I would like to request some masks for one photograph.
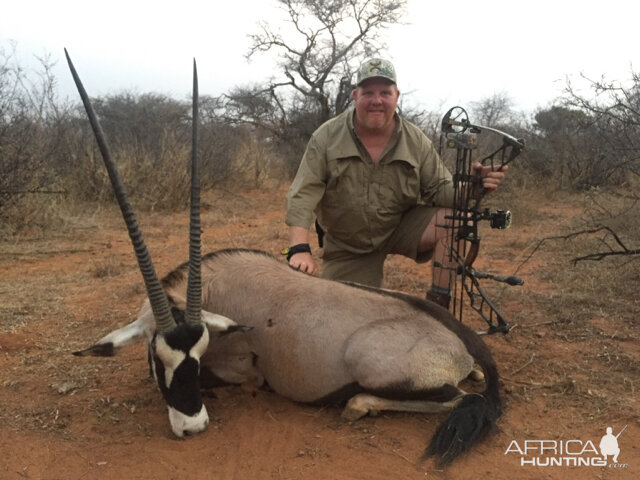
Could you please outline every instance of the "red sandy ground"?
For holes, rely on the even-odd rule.
[[[173,438],[160,394],[149,377],[144,345],[131,346],[112,358],[75,358],[70,352],[86,347],[112,329],[133,320],[144,296],[122,219],[111,211],[96,216],[67,221],[61,230],[0,243],[0,479],[364,479],[540,479],[637,479],[640,466],[640,425],[637,393],[640,353],[637,334],[624,319],[607,318],[595,310],[583,330],[558,333],[540,303],[553,301],[559,290],[542,275],[552,258],[550,251],[542,252],[519,269],[527,284],[506,294],[501,304],[505,314],[519,325],[508,335],[487,338],[501,372],[505,411],[496,433],[445,469],[438,469],[431,460],[417,461],[444,415],[386,413],[351,423],[342,422],[338,408],[319,408],[296,404],[264,390],[253,395],[238,387],[221,389],[205,400],[212,421],[206,432],[183,441]],[[282,190],[242,195],[213,195],[203,215],[205,251],[226,247],[260,248],[276,254],[288,241],[283,221]],[[521,467],[519,454],[504,454],[513,440],[591,440],[596,446],[608,425],[618,432],[625,425],[629,426],[619,440],[624,468],[594,467]],[[140,215],[143,230],[160,276],[187,258],[185,213]],[[540,227],[529,225],[486,235],[490,250],[481,261],[495,272],[512,272],[532,247]],[[422,296],[429,282],[430,268],[394,256],[387,264],[387,286]],[[556,218],[570,218],[549,204],[543,210]]]

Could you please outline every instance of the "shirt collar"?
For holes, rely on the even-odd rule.
[[[411,153],[406,142],[406,133],[403,132],[405,120],[396,112],[394,114],[395,124],[395,128],[390,139],[390,146],[387,152],[391,151],[391,154],[385,152],[384,157],[388,157],[383,163],[388,163],[397,160],[405,161],[415,167],[418,167],[418,162]],[[347,125],[350,133],[354,140],[354,146],[357,150],[356,146],[359,141],[356,133],[354,120],[355,114],[355,108],[352,107],[347,115]],[[357,156],[361,156],[360,152],[352,152]]]

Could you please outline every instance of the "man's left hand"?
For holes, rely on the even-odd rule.
[[[475,174],[479,174],[482,178],[482,184],[484,188],[491,192],[497,189],[500,182],[504,177],[508,166],[499,167],[499,166],[492,167],[490,166],[484,166],[478,162],[473,165],[473,170]]]

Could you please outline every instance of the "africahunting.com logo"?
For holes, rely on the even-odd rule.
[[[566,466],[575,467],[595,467],[628,468],[628,464],[618,462],[621,451],[618,440],[627,427],[626,425],[614,436],[612,427],[606,427],[606,434],[602,436],[598,444],[591,440],[584,441],[576,439],[566,440],[527,440],[521,441],[513,440],[505,451],[505,455],[511,455],[519,457],[521,467],[544,467]]]

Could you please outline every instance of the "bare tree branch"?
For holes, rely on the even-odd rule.
[[[406,0],[383,1],[379,0],[277,0],[288,18],[288,24],[292,26],[287,36],[281,25],[272,26],[262,22],[259,32],[250,36],[252,43],[246,58],[271,51],[278,55],[281,73],[287,80],[271,80],[269,88],[277,90],[283,89],[287,92],[279,97],[284,105],[284,98],[291,105],[293,95],[298,94],[313,100],[321,122],[340,112],[345,106],[344,86],[345,78],[350,78],[355,66],[373,51],[379,51],[384,45],[380,40],[380,31],[390,25],[398,22],[403,14]]]
[[[561,235],[546,237],[540,240],[534,247],[530,253],[519,265],[514,274],[517,274],[521,267],[529,261],[534,255],[546,242],[560,240],[569,241],[583,235],[605,232],[605,236],[600,238],[599,241],[608,247],[608,251],[604,252],[597,252],[577,257],[572,258],[571,262],[574,266],[581,261],[599,261],[607,257],[614,256],[633,256],[640,255],[640,248],[632,249],[628,248],[614,230],[607,226],[599,226],[597,227],[573,232],[566,235]],[[607,242],[609,235],[613,238],[615,244],[617,244],[617,248],[609,245]]]
[[[261,84],[236,88],[226,96],[222,115],[229,123],[259,126],[279,141],[296,150],[301,150],[311,134],[320,124],[346,109],[351,102],[352,78],[357,66],[367,57],[385,48],[380,34],[386,27],[399,22],[405,10],[406,0],[276,0],[288,21],[271,25],[262,22],[257,33],[250,35],[251,45],[247,54],[248,60],[256,55],[271,53],[277,56],[278,72]],[[298,151],[293,157],[297,169]]]

